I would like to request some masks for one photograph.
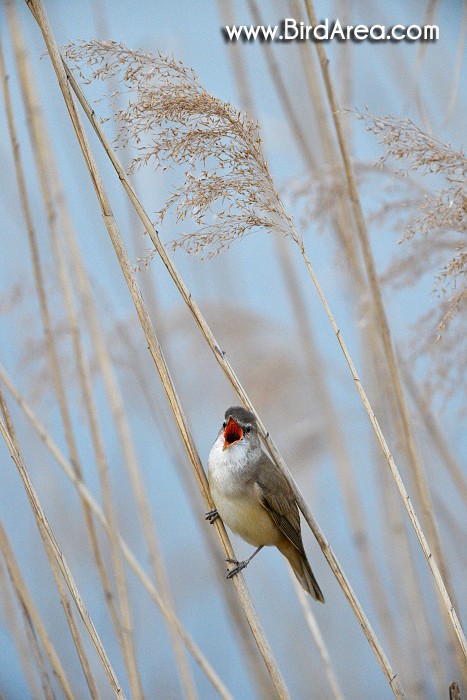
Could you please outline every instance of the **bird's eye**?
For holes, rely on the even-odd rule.
[[[225,420],[223,423],[223,428],[225,429],[227,425],[227,423]]]
[[[249,426],[246,426],[245,431],[248,433],[250,433],[251,429],[251,426],[247,425]]]

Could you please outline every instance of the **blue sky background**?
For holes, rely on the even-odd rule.
[[[213,561],[205,545],[203,507],[170,415],[110,242],[41,37],[26,4],[14,2],[24,30],[43,109],[49,127],[70,210],[115,359],[179,616],[236,698],[257,697],[237,646],[215,571],[223,568],[221,550]],[[234,244],[229,252],[203,264],[179,251],[174,256],[178,268],[289,465],[385,646],[390,648],[382,622],[377,619],[364,575],[358,565],[336,472],[323,429],[322,413],[303,357],[273,237],[261,232]],[[412,119],[423,128],[417,91],[436,137],[460,150],[465,142],[465,61],[452,117],[445,123],[465,9],[455,1],[435,3],[441,38],[420,55],[420,43],[329,43],[325,46],[339,98],[350,92],[342,82],[342,62],[351,61],[351,103],[341,106]],[[201,83],[214,95],[242,108],[229,53],[236,48],[224,42],[218,4],[212,0],[170,2],[45,2],[57,43],[98,36],[107,23],[108,37],[134,48],[171,54],[195,70]],[[311,323],[357,477],[372,549],[383,572],[401,645],[396,655],[403,681],[410,686],[414,676],[427,679],[421,697],[436,697],[424,659],[411,658],[406,612],[399,602],[399,573],[386,555],[388,526],[383,517],[382,474],[386,470],[336,341],[295,246],[289,243]],[[1,361],[62,448],[66,450],[52,389],[41,377],[41,325],[3,108],[0,112],[1,210]],[[152,276],[157,300],[152,316],[204,464],[226,408],[235,398],[161,263],[156,258],[148,271],[139,272],[139,281]],[[253,599],[293,698],[328,698],[329,688],[292,589],[286,568],[277,552],[266,551],[245,574]],[[77,496],[10,399],[10,405],[34,484],[119,676],[124,677],[124,668],[92,566]],[[26,497],[4,445],[0,449],[0,511],[29,587],[64,661],[78,697],[85,697],[80,671]],[[312,535],[304,528],[305,545],[328,603],[313,607],[346,698],[392,698],[391,691]],[[364,319],[356,319],[345,261],[330,230],[321,232],[312,224],[305,234],[306,247],[335,316],[373,401],[411,494],[413,483],[386,414],[388,396],[373,384],[365,352]],[[301,178],[307,170],[272,84],[260,42],[242,45],[265,152],[276,186],[283,192],[292,178]],[[131,572],[129,578],[141,673],[147,697],[181,698],[165,626]],[[20,141],[53,314],[58,326],[64,317],[50,253],[47,229],[3,7],[0,23]],[[148,564],[101,379],[96,375],[95,386],[122,531],[142,562]],[[427,2],[332,2],[316,1],[317,16],[368,24],[423,24]],[[433,307],[431,274],[410,289],[386,293],[385,301],[394,339],[404,352],[415,317]],[[311,145],[324,165],[319,130],[310,108],[295,43],[275,45],[273,51]],[[67,335],[60,343],[83,467],[92,493],[100,500],[91,444]],[[93,135],[91,142],[132,259],[149,247],[110,166]],[[30,697],[1,605],[0,605],[0,692],[6,700]],[[433,491],[462,523],[466,511],[417,418],[415,424]],[[467,450],[459,408],[464,398],[457,394],[447,402],[436,396],[433,405],[456,457],[465,462]],[[177,180],[177,172],[167,178],[148,169],[133,178],[147,211],[157,212]],[[447,649],[432,579],[414,536],[410,533],[414,559],[441,648]],[[383,153],[376,140],[353,115],[345,115],[355,160],[371,162]],[[465,558],[457,557],[457,542],[440,511],[441,532],[461,608],[465,616]],[[397,253],[401,230],[385,226],[371,229],[373,251],[380,272]],[[260,4],[265,23],[274,24],[293,13],[286,2],[270,0]],[[231,3],[237,24],[252,24],[247,1]],[[200,698],[216,697],[210,685],[192,663]],[[154,419],[133,368],[141,367],[147,391],[159,408]],[[370,211],[379,187],[377,179],[363,190],[363,207]],[[180,233],[169,217],[160,234],[165,242]],[[103,698],[112,697],[97,661],[93,661]],[[455,673],[449,658],[442,670],[446,690]],[[192,505],[177,470],[185,471],[195,497]],[[235,552],[244,557],[248,546],[234,539]],[[85,88],[89,95],[101,95],[107,86]],[[420,379],[428,367],[424,360],[417,367]],[[10,303],[16,288],[23,290],[16,302]]]

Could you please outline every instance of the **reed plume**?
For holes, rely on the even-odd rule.
[[[122,86],[121,93],[126,99],[126,106],[116,112],[117,133],[116,140],[120,146],[132,145],[134,149],[129,169],[130,173],[146,165],[166,170],[174,166],[181,166],[184,181],[175,188],[158,214],[157,226],[161,224],[169,210],[174,210],[176,222],[191,221],[196,230],[186,232],[173,241],[172,248],[182,248],[203,258],[209,258],[230,247],[231,243],[259,229],[278,231],[287,236],[295,237],[290,220],[279,200],[262,150],[258,124],[229,103],[211,95],[199,82],[194,71],[175,59],[163,55],[132,51],[119,42],[94,40],[69,43],[64,54],[80,71],[81,78],[86,82],[115,78]]]

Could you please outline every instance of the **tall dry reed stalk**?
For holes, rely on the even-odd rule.
[[[400,645],[386,596],[380,570],[369,544],[363,513],[363,505],[352,473],[353,469],[346,446],[346,440],[326,380],[326,375],[322,371],[323,359],[319,354],[308,317],[306,301],[293,264],[291,250],[284,239],[275,236],[278,264],[284,278],[284,285],[295,316],[298,336],[302,344],[302,350],[312,381],[313,389],[323,413],[327,441],[335,461],[354,542],[371,593],[372,601],[394,657],[400,654]],[[297,149],[309,170],[320,177],[322,170],[312,152],[312,145],[316,146],[316,138],[308,148],[302,148],[305,133],[298,127],[298,118],[295,112],[298,105],[294,106],[285,82],[281,77],[279,66],[273,57],[273,50],[266,42],[262,47],[266,55],[270,77],[286,115],[293,111],[293,118],[289,120],[297,145]],[[311,54],[307,46],[299,46],[299,53],[310,90],[311,103],[317,114],[316,121],[322,133],[321,143],[329,160],[333,158],[333,146]],[[229,47],[232,69],[235,77],[242,106],[251,117],[256,113],[252,91],[250,87],[244,52],[236,43]],[[339,208],[332,218],[354,267],[358,262],[353,246],[347,244],[348,236],[344,222],[349,216]],[[222,25],[233,25],[237,22],[229,6],[219,2],[219,9]],[[263,24],[257,4],[252,1],[249,5],[254,21],[258,24]],[[300,16],[299,0],[292,2],[294,16]],[[344,211],[345,200],[341,197],[338,201]],[[335,688],[334,680],[330,679],[330,687]]]
[[[15,154],[15,164],[19,188],[22,196],[27,218],[31,244],[37,274],[37,278],[43,306],[43,311],[46,327],[50,329],[50,321],[43,283],[43,276],[41,272],[36,241],[26,194],[24,170],[22,166],[12,109],[11,100],[5,70],[2,47],[0,42],[0,69],[2,76],[8,124],[11,140]],[[93,698],[98,698],[97,689],[75,620],[73,611],[68,600],[67,593],[47,539],[43,536],[43,543],[58,590],[60,598],[82,667],[90,693]],[[0,401],[7,428],[18,450],[15,432],[2,397],[0,395]],[[53,346],[53,341],[49,346],[50,350]],[[52,349],[53,357],[56,357]]]
[[[21,665],[32,697],[36,698],[40,697],[42,687],[46,699],[50,698],[49,690],[50,684],[34,629],[26,609],[21,603],[21,595],[17,588],[11,580],[12,591],[7,582],[7,570],[5,553],[3,552],[0,561],[0,590],[2,590],[2,601],[8,626],[12,633],[13,641],[18,653]],[[39,685],[34,664],[36,664],[42,683]],[[19,614],[17,614],[14,603],[15,597],[19,603]]]
[[[51,681],[44,656],[46,656],[49,663],[63,693],[66,698],[73,698],[71,686],[49,634],[28,590],[17,561],[12,547],[2,522],[0,520],[0,548],[4,562],[24,618],[28,636],[30,640],[29,646],[40,674],[42,690],[47,700],[55,698]],[[31,660],[26,658],[27,665],[31,670]],[[43,654],[40,645],[44,648]],[[40,697],[38,692],[35,697]]]
[[[63,297],[67,320],[71,333],[79,380],[90,428],[101,488],[106,516],[111,525],[111,531],[114,535],[110,542],[113,569],[119,607],[115,622],[129,678],[132,695],[136,698],[144,698],[135,652],[133,628],[126,575],[121,554],[118,545],[118,524],[109,473],[109,468],[91,384],[90,371],[83,350],[83,345],[73,296],[59,240],[58,221],[50,184],[48,161],[43,145],[41,128],[38,120],[34,118],[34,106],[30,82],[30,74],[24,60],[24,50],[19,33],[13,6],[9,1],[8,6],[14,46],[18,64],[23,98],[26,104],[35,160],[46,212],[53,253],[58,274],[59,284]],[[62,398],[65,424],[69,425],[70,437],[73,433],[65,395],[64,383],[60,371],[57,351],[53,350],[51,357],[55,369],[57,390]],[[43,274],[40,270],[40,262],[37,255],[38,284],[43,284]],[[73,436],[73,449],[76,450],[75,438]],[[49,353],[54,346],[52,338],[51,343]],[[47,305],[44,312],[48,314]]]
[[[38,498],[30,478],[29,473],[18,445],[8,430],[6,421],[0,417],[0,431],[23,483],[28,498],[39,530],[44,541],[44,545],[50,548],[79,613],[93,643],[116,697],[123,700],[125,696],[99,636],[95,628],[89,613],[80,594],[65,558]],[[6,405],[0,388],[0,396],[2,396],[2,404]],[[71,691],[66,693],[67,697],[73,698]]]
[[[352,165],[345,140],[344,133],[325,51],[321,42],[316,45],[331,113],[334,124],[347,182],[348,194],[351,204],[351,208],[367,274],[375,311],[375,316],[381,335],[385,354],[393,384],[399,410],[401,415],[406,445],[415,477],[425,523],[436,558],[440,565],[442,574],[445,579],[448,574],[438,530],[422,465],[416,446],[407,403],[394,350],[388,321],[376,272],[374,260],[369,241],[368,233],[356,184]],[[317,25],[317,19],[312,0],[304,0],[310,24]],[[460,640],[467,656],[467,647],[462,634]],[[451,605],[447,598],[445,602],[449,612]],[[425,555],[429,554],[428,542]],[[411,517],[414,526],[416,521]]]
[[[75,436],[73,430],[67,398],[55,340],[53,333],[52,324],[45,288],[44,279],[40,261],[35,227],[27,192],[24,173],[19,156],[19,148],[15,133],[14,120],[9,99],[9,93],[4,65],[2,59],[2,75],[4,83],[4,92],[9,118],[9,125],[14,151],[16,155],[15,164],[19,189],[33,263],[34,275],[37,293],[39,299],[44,331],[52,374],[69,452],[78,477],[82,480],[82,473]],[[109,579],[106,571],[96,535],[92,517],[87,506],[83,502],[83,509],[91,545],[106,596],[105,597],[118,635],[120,628],[119,617],[115,607]],[[8,4],[9,16],[14,23],[14,17],[11,4]],[[49,221],[55,220],[49,207]],[[41,182],[46,182],[47,178],[43,177]]]

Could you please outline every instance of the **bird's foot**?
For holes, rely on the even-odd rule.
[[[225,561],[235,565],[235,567],[229,571],[226,578],[229,579],[237,574],[246,567],[250,560],[239,561],[231,558],[226,558]]]
[[[208,511],[205,515],[205,519],[209,521],[210,524],[213,524],[214,522],[219,516],[217,509],[215,509]]]

